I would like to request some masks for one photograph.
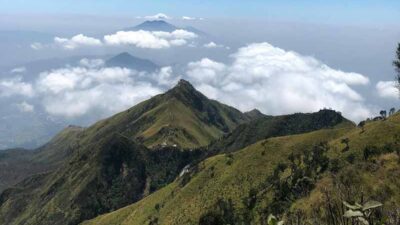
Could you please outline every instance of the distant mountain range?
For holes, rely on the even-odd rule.
[[[120,67],[132,69],[139,71],[146,71],[150,72],[159,69],[159,66],[154,63],[151,61],[146,59],[142,59],[137,57],[135,57],[130,54],[126,52],[117,55],[105,61],[105,66],[110,67]]]
[[[71,66],[80,66],[79,61],[84,58],[93,59],[101,59],[105,60],[105,66],[115,66],[124,67],[137,70],[152,71],[160,67],[150,60],[137,57],[127,52],[123,52],[116,55],[79,55],[70,57],[60,58],[53,58],[37,60],[28,63],[11,66],[0,68],[4,74],[10,73],[11,70],[15,68],[25,68],[27,72],[21,74],[26,81],[34,81],[41,72],[48,71],[54,69],[62,68],[68,65]]]
[[[165,21],[161,20],[154,20],[150,21],[146,21],[140,24],[133,27],[123,29],[126,30],[130,30],[135,31],[139,30],[152,31],[158,31],[171,32],[181,28],[179,28]]]
[[[270,145],[268,141],[271,137],[299,134],[298,139],[303,140],[300,133],[326,129],[314,135],[304,134],[304,140],[314,139],[316,141],[325,137],[336,138],[348,131],[354,132],[355,126],[335,111],[327,110],[309,114],[298,114],[276,117],[264,115],[257,110],[245,113],[206,97],[185,80],[181,80],[176,86],[165,93],[154,97],[107,119],[102,120],[87,128],[69,127],[59,134],[48,144],[34,151],[18,150],[11,150],[0,152],[0,161],[2,188],[8,188],[0,196],[0,224],[49,225],[78,224],[83,221],[137,202],[153,209],[143,214],[146,218],[132,216],[132,224],[146,224],[153,219],[152,214],[164,220],[165,218],[149,212],[153,210],[165,210],[169,213],[178,213],[168,206],[173,195],[169,190],[174,189],[176,194],[197,197],[196,193],[202,189],[209,190],[223,183],[208,183],[214,178],[199,174],[215,171],[215,179],[223,179],[224,166],[229,173],[227,182],[240,182],[235,179],[253,179],[249,177],[241,177],[243,172],[251,173],[260,169],[257,165],[262,162],[276,164],[268,158],[260,162],[263,158],[260,151],[278,161],[281,150],[286,155],[291,149],[285,147],[285,141],[273,140]],[[201,187],[190,181],[199,176],[209,185]],[[236,163],[247,168],[232,173],[230,165]],[[107,215],[105,224],[122,224]],[[182,189],[188,185],[196,189],[189,194]],[[159,196],[169,192],[170,197],[165,196],[154,202],[152,196]],[[238,197],[246,198],[247,191],[242,192],[238,191]],[[101,217],[89,224],[103,224]],[[188,224],[184,222],[164,222],[160,224]],[[288,142],[303,149],[301,142]],[[130,211],[118,217],[125,220]],[[214,160],[219,167],[211,168]],[[256,145],[248,150],[240,150],[252,145]],[[196,214],[193,218],[198,219],[202,214]],[[209,193],[210,198],[214,199],[213,194]],[[128,207],[134,211],[134,206]],[[252,158],[246,157],[245,152]],[[200,206],[192,203],[194,207]],[[180,202],[180,206],[186,203]]]
[[[21,99],[9,98],[4,98],[0,100],[1,104],[9,107],[0,108],[0,150],[17,147],[28,148],[36,148],[48,141],[68,123],[59,118],[55,119],[49,116],[44,110],[40,109],[40,104],[33,99],[29,102],[37,106],[35,112],[27,113],[22,112],[14,105]],[[149,60],[136,57],[126,52],[113,56],[77,56],[65,58],[58,58],[46,59],[33,62],[12,67],[4,68],[5,71],[3,79],[12,78],[19,76],[23,77],[25,82],[34,83],[41,72],[67,67],[67,65],[72,66],[81,66],[79,63],[82,58],[96,59],[97,58],[104,59],[105,63],[104,66],[111,67],[122,67],[138,71],[154,72],[161,67]],[[8,73],[14,68],[24,68],[25,72],[18,74]],[[81,124],[86,121],[77,121],[76,123]]]

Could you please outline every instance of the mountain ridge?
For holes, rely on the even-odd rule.
[[[151,61],[146,59],[139,58],[132,55],[127,52],[123,52],[121,53],[116,55],[110,58],[105,61],[105,65],[109,67],[120,67],[132,69],[139,71],[146,71],[151,72],[156,70],[159,69],[159,66]]]
[[[0,193],[5,189],[22,181],[31,175],[52,171],[58,168],[71,156],[73,147],[76,143],[76,140],[84,128],[72,127],[67,127],[54,137],[46,144],[41,147],[34,150],[18,149],[13,149],[0,151],[0,181]]]
[[[336,126],[345,126],[354,127],[355,124],[343,117],[340,113],[333,110],[324,109],[314,113],[300,113],[278,116],[261,116],[247,123],[239,125],[234,131],[224,136],[220,139],[212,143],[208,147],[210,152],[216,153],[229,152],[235,151],[249,145],[256,143],[256,142],[266,138],[304,133],[316,130],[332,128]]]
[[[127,28],[124,30],[131,30],[135,31],[139,30],[152,31],[158,31],[171,32],[181,28],[179,28],[163,20],[147,20],[142,23],[137,25],[133,27]]]
[[[353,126],[337,127],[293,135],[265,139],[232,153],[216,155],[190,167],[182,177],[178,177],[174,182],[136,203],[131,205],[82,223],[84,225],[129,224],[133,225],[150,224],[176,225],[180,224],[203,225],[253,224],[260,225],[266,224],[268,216],[272,213],[289,224],[322,224],[333,224],[331,216],[343,219],[342,201],[358,202],[360,198],[382,202],[384,210],[377,209],[379,214],[376,218],[392,218],[390,213],[395,213],[399,206],[398,179],[394,178],[400,173],[400,155],[394,152],[399,142],[393,146],[396,135],[400,130],[400,113],[386,120],[371,122],[367,124],[364,130]],[[367,156],[365,149],[369,149],[375,145],[375,153]],[[344,152],[345,145],[342,140],[347,138],[350,143],[350,148]],[[396,224],[397,220],[393,219],[389,224]]]
[[[79,131],[75,144],[62,144],[65,148],[60,150],[59,155],[68,154],[60,167],[42,174],[29,177],[11,188],[4,191],[0,196],[0,223],[13,224],[76,224],[85,219],[92,218],[98,214],[117,209],[140,199],[171,182],[182,168],[202,155],[202,151],[193,149],[207,144],[227,131],[233,130],[239,123],[245,122],[247,118],[239,111],[207,98],[195,89],[189,82],[183,80],[164,94],[158,95],[127,110]],[[55,149],[59,149],[57,145],[53,146],[54,141],[45,146]],[[56,140],[64,140],[64,135],[60,134]],[[60,213],[55,208],[64,208]],[[49,158],[46,153],[44,159]],[[72,127],[70,129],[81,129]]]
[[[60,148],[60,155],[68,153],[61,166],[52,171],[29,177],[11,188],[4,191],[0,196],[0,223],[14,225],[34,225],[38,224],[49,225],[62,225],[66,224],[75,225],[85,220],[93,218],[98,215],[116,210],[143,199],[177,179],[186,179],[184,168],[192,168],[210,152],[207,148],[212,141],[223,140],[223,136],[230,132],[234,133],[240,126],[251,122],[252,118],[234,108],[210,99],[194,88],[188,81],[180,80],[177,85],[166,92],[138,104],[129,109],[102,120],[86,128],[69,127],[78,130],[78,138],[72,144],[60,144],[65,148]],[[305,123],[306,130],[311,130],[319,128],[311,123]],[[47,146],[57,150],[58,145],[47,144]],[[328,119],[315,122],[319,124],[331,121]],[[61,134],[56,140],[65,140]],[[293,129],[303,128],[303,123]],[[328,123],[323,128],[328,128],[332,124]],[[269,118],[269,116],[263,116],[258,119]],[[257,136],[252,142],[257,140],[261,137]],[[231,152],[236,155],[236,150]]]

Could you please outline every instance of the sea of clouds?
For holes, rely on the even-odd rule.
[[[89,115],[94,112],[99,113],[105,117],[128,108],[155,95],[159,94],[174,86],[181,79],[186,79],[196,88],[208,97],[235,107],[243,111],[247,111],[256,108],[266,114],[276,115],[298,112],[312,112],[324,108],[331,108],[341,112],[347,117],[355,121],[359,121],[373,115],[374,107],[369,105],[356,88],[367,88],[370,84],[368,77],[358,73],[341,71],[330,67],[312,57],[304,56],[292,51],[287,51],[264,42],[250,44],[239,49],[232,55],[229,63],[223,63],[206,58],[186,64],[184,72],[177,73],[172,67],[164,67],[157,71],[152,73],[117,67],[104,67],[104,61],[99,59],[95,60],[82,59],[79,66],[62,68],[41,72],[33,82],[26,82],[16,71],[14,77],[0,80],[0,97],[21,96],[25,98],[22,102],[17,102],[24,111],[34,112],[35,107],[29,102],[35,102],[50,115],[73,118]],[[92,45],[115,44],[129,44],[141,47],[159,48],[184,44],[195,36],[185,31],[165,32],[133,32],[118,33],[109,36],[105,36],[103,41],[82,36],[70,39],[59,39],[55,41],[66,48],[75,48],[83,43]],[[392,82],[382,81],[375,85],[375,90],[378,95],[385,98],[397,97],[397,91]],[[138,37],[131,38],[131,35],[153,35],[151,39]]]

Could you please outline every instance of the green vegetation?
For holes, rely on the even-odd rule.
[[[396,76],[396,80],[397,86],[399,89],[400,91],[400,44],[399,42],[396,53],[396,58],[393,62],[393,64],[397,73]]]
[[[374,222],[373,215],[373,211],[374,209],[382,206],[382,203],[375,201],[371,200],[363,204],[356,203],[352,205],[344,201],[343,204],[346,206],[347,210],[343,216],[346,218],[355,219],[365,225],[373,224]]]
[[[63,161],[67,159],[73,151],[76,141],[83,129],[82,128],[70,126],[62,131],[56,136],[46,145],[34,151],[19,149],[0,151],[0,192],[7,188],[20,182],[24,179],[32,175],[53,170],[61,166]]]
[[[140,201],[132,205],[83,223],[100,225],[129,224],[168,224],[267,224],[268,216],[273,213],[283,220],[285,224],[341,224],[355,224],[362,220],[344,217],[347,207],[341,203],[346,200],[350,205],[360,201],[365,205],[374,200],[384,204],[368,213],[362,211],[363,215],[368,217],[369,224],[381,224],[394,225],[399,223],[400,193],[397,189],[400,185],[398,178],[400,174],[398,135],[400,131],[400,114],[395,114],[386,120],[366,123],[363,132],[356,126],[339,126],[303,134],[265,139],[241,150],[228,154],[221,154],[207,159],[192,167],[184,176],[177,179],[172,183]],[[349,151],[342,151],[346,144],[341,141],[348,138]],[[376,149],[374,150],[365,157],[365,149]]]
[[[148,147],[152,148],[161,145],[176,145],[182,148],[193,148],[207,145],[212,141],[233,130],[238,125],[251,119],[234,108],[230,107],[209,99],[199,92],[194,89],[187,81],[181,80],[178,85],[164,94],[156,96],[108,119],[99,122],[88,129],[88,136],[101,136],[113,132],[119,133],[133,140],[143,143]]]
[[[89,145],[84,145],[76,149],[73,156],[61,167],[54,172],[32,177],[3,192],[0,198],[0,224],[75,224],[87,218],[92,218],[100,213],[111,211],[141,199],[155,190],[171,182],[181,170],[186,165],[199,155],[200,151],[184,151],[171,147],[149,150],[144,146],[136,143],[118,134],[113,133]]]
[[[306,114],[298,113],[290,115],[278,116],[274,117],[270,116],[264,116],[247,123],[239,125],[237,129],[217,141],[215,141],[209,146],[209,150],[214,153],[223,152],[228,152],[238,150],[263,139],[293,134],[298,134],[326,128],[331,128],[339,125],[342,126],[354,126],[353,123],[342,117],[341,114],[332,110],[320,110],[319,112]]]
[[[27,172],[9,184],[13,184],[30,175],[40,172],[46,172],[37,176],[31,177],[6,190],[0,197],[0,224],[76,224],[86,219],[92,218],[100,214],[114,210],[137,201],[173,181],[183,168],[200,157],[201,151],[186,149],[207,145],[211,141],[232,130],[239,124],[251,119],[233,108],[208,99],[196,90],[186,81],[180,81],[178,85],[164,94],[157,96],[121,113],[101,121],[86,129],[72,127],[61,133],[50,143],[32,153],[28,160],[33,160],[49,166],[38,171]]]
[[[284,221],[280,221],[272,214],[270,214],[268,218],[268,222],[267,220],[268,225],[283,225],[284,223]]]
[[[16,184],[0,194],[0,224],[15,225],[48,225],[103,224],[107,225],[132,224],[163,224],[224,225],[283,224],[296,225],[315,224],[338,225],[357,225],[366,221],[372,225],[383,222],[387,225],[397,225],[400,219],[398,210],[400,199],[399,188],[400,162],[400,115],[391,113],[387,119],[367,122],[357,127],[334,110],[322,110],[316,113],[287,115],[275,117],[263,115],[257,111],[245,113],[207,98],[195,90],[187,81],[180,81],[176,87],[134,107],[86,128],[70,127],[63,131],[48,144],[35,151],[11,150],[0,154],[0,165],[8,171],[19,166],[10,166],[11,161],[21,165],[27,162],[27,167],[19,171],[0,174],[9,178],[5,186]],[[383,207],[354,209],[354,217],[347,213],[348,206],[369,204],[373,201],[380,201]],[[39,165],[38,170],[32,165]]]

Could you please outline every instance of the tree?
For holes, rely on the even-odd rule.
[[[391,108],[389,112],[389,116],[391,116],[395,114],[395,110],[397,110],[395,108]]]
[[[400,92],[400,44],[399,42],[396,53],[396,58],[393,62],[393,64],[397,73],[396,75],[396,79],[397,87],[399,90]]]
[[[386,118],[387,114],[386,110],[381,110],[380,113],[381,116],[384,120]]]

